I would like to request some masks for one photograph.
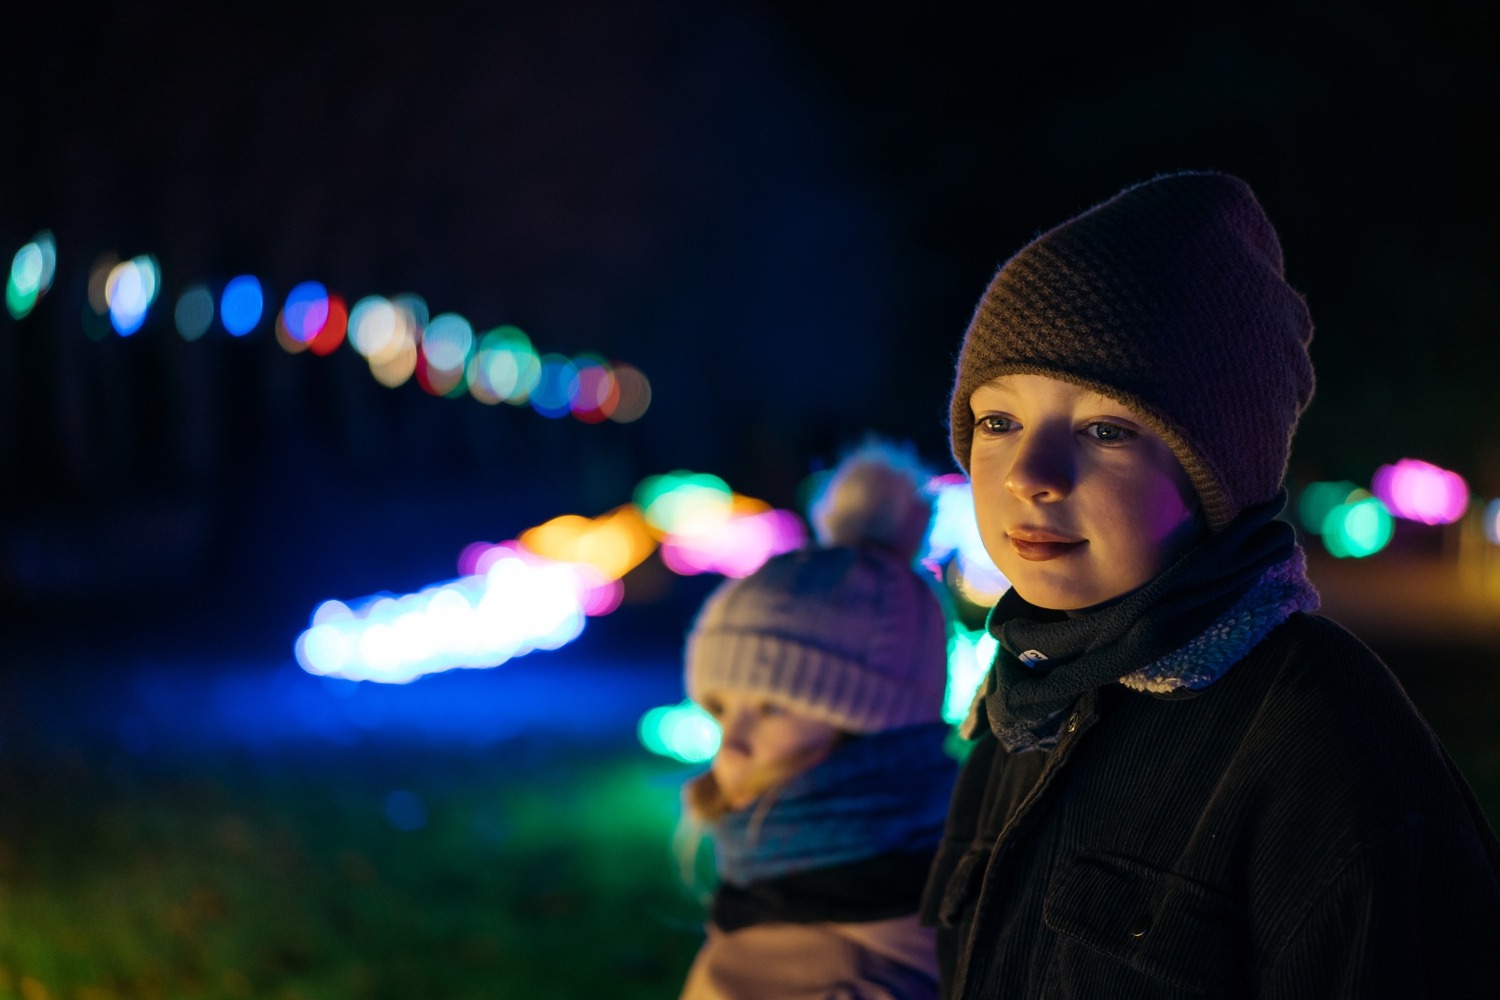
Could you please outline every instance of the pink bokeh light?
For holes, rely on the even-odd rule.
[[[1462,476],[1424,461],[1409,458],[1378,468],[1372,480],[1372,492],[1398,517],[1430,525],[1449,524],[1461,518],[1469,505],[1469,489]]]

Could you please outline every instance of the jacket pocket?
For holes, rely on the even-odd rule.
[[[1242,909],[1229,896],[1197,882],[1118,855],[1086,854],[1075,859],[1054,878],[1044,902],[1043,919],[1045,926],[1065,940],[1058,942],[1055,973],[1081,986],[1086,981],[1119,974],[1122,965],[1186,995],[1231,996],[1244,988],[1246,925]],[[1068,941],[1083,945],[1084,950],[1068,946]]]

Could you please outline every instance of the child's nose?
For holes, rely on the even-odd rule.
[[[720,723],[721,731],[721,747],[740,752],[748,752],[748,735],[749,729],[747,712],[736,712],[723,718]]]
[[[1023,436],[1017,447],[1006,481],[1007,489],[1020,499],[1042,502],[1060,499],[1070,492],[1073,480],[1073,466],[1066,442],[1059,440],[1059,435],[1051,432],[1041,432]]]

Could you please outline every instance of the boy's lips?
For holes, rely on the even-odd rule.
[[[1013,549],[1020,558],[1030,561],[1045,561],[1068,554],[1086,543],[1086,539],[1078,539],[1045,529],[1035,528],[1018,528],[1008,532],[1008,538]]]

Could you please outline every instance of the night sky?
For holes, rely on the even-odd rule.
[[[718,473],[739,490],[790,506],[803,476],[871,429],[910,440],[938,468],[951,469],[943,423],[952,361],[969,312],[995,267],[1035,233],[1143,178],[1180,168],[1226,169],[1250,181],[1282,235],[1288,275],[1312,306],[1319,388],[1293,454],[1292,477],[1367,480],[1376,465],[1409,455],[1451,466],[1485,496],[1500,495],[1500,447],[1489,427],[1497,372],[1500,75],[1493,54],[1496,15],[1482,4],[1157,4],[1150,12],[1059,3],[960,14],[922,3],[441,2],[376,13],[361,5],[273,2],[227,12],[198,5],[26,5],[0,23],[5,126],[0,168],[0,245],[7,257],[42,228],[56,234],[57,284],[24,321],[0,317],[0,514],[8,595],[49,601],[158,572],[179,583],[236,564],[251,576],[295,569],[308,590],[407,585],[472,537],[501,538],[564,510],[593,515],[625,501],[640,477],[678,467]],[[278,292],[313,277],[349,298],[412,291],[484,328],[516,323],[542,351],[595,353],[636,364],[653,379],[653,408],[638,424],[594,426],[378,385],[354,354],[286,356],[267,334],[184,343],[172,328],[170,304],[186,286],[249,272]],[[140,334],[93,341],[81,329],[89,268],[102,253],[157,256],[163,297]],[[103,572],[76,553],[79,537],[107,550]]]

